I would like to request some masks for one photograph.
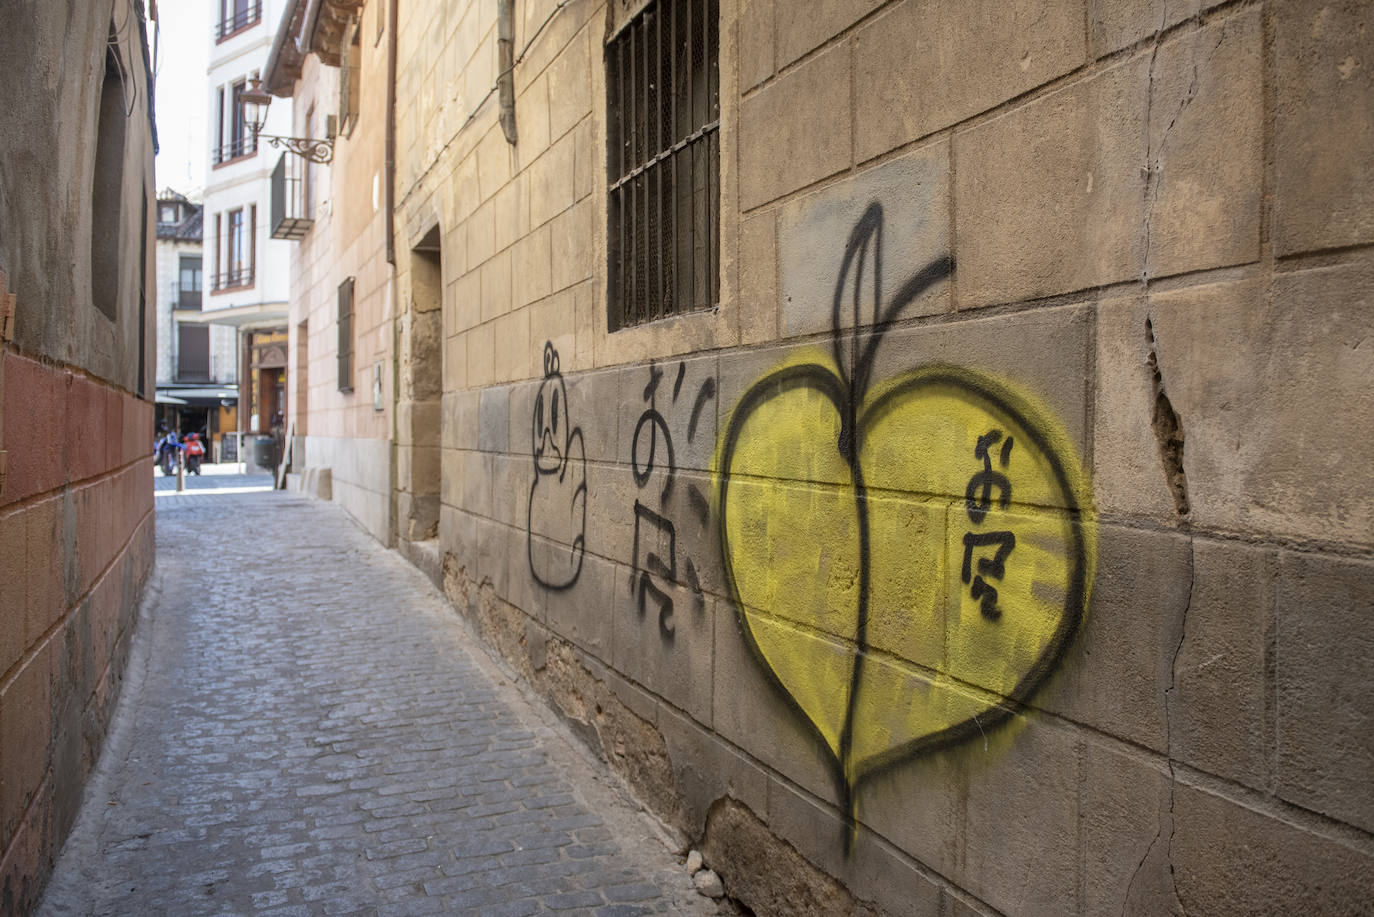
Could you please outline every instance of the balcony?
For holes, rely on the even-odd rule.
[[[215,293],[254,286],[254,267],[249,265],[235,268],[223,273],[212,275],[211,280],[211,292]]]
[[[212,150],[212,165],[217,166],[254,155],[258,149],[257,139],[250,132],[246,132],[244,136],[232,139],[228,142]]]
[[[221,17],[215,26],[215,37],[217,42],[221,42],[257,24],[262,18],[262,0],[229,0],[221,3]]]
[[[313,225],[310,202],[309,162],[295,154],[283,153],[272,174],[271,185],[271,209],[270,234],[273,239],[301,240]]]

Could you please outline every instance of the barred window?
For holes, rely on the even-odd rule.
[[[606,47],[608,110],[608,328],[614,330],[717,305],[719,297],[719,155],[718,0],[651,0]]]
[[[341,283],[338,289],[338,378],[337,387],[340,392],[352,392],[354,388],[353,381],[353,329],[354,277],[349,277]]]

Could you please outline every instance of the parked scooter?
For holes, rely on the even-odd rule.
[[[200,475],[203,458],[205,451],[204,445],[200,439],[199,434],[193,432],[188,434],[183,447],[187,473]]]
[[[157,445],[156,460],[164,475],[169,476],[175,475],[182,458],[183,445],[178,439],[175,431],[169,431]]]

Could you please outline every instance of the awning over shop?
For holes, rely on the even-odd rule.
[[[171,386],[158,388],[156,392],[156,403],[174,405],[205,407],[219,405],[226,401],[236,403],[238,399],[238,391],[236,387],[228,386]]]
[[[173,317],[177,322],[195,324],[214,324],[234,327],[249,331],[283,326],[287,322],[289,314],[289,303],[283,302],[257,303],[203,311],[199,310],[179,309],[173,311]]]

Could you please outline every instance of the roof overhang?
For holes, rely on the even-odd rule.
[[[359,14],[365,0],[290,0],[280,22],[264,69],[263,85],[271,94],[284,98],[292,95],[306,56],[311,53],[316,53],[324,64],[337,67],[341,63],[343,46],[350,22]]]
[[[175,321],[188,324],[209,324],[227,326],[249,331],[278,327],[285,325],[289,317],[289,305],[285,302],[267,302],[209,310],[173,310],[172,314]]]

